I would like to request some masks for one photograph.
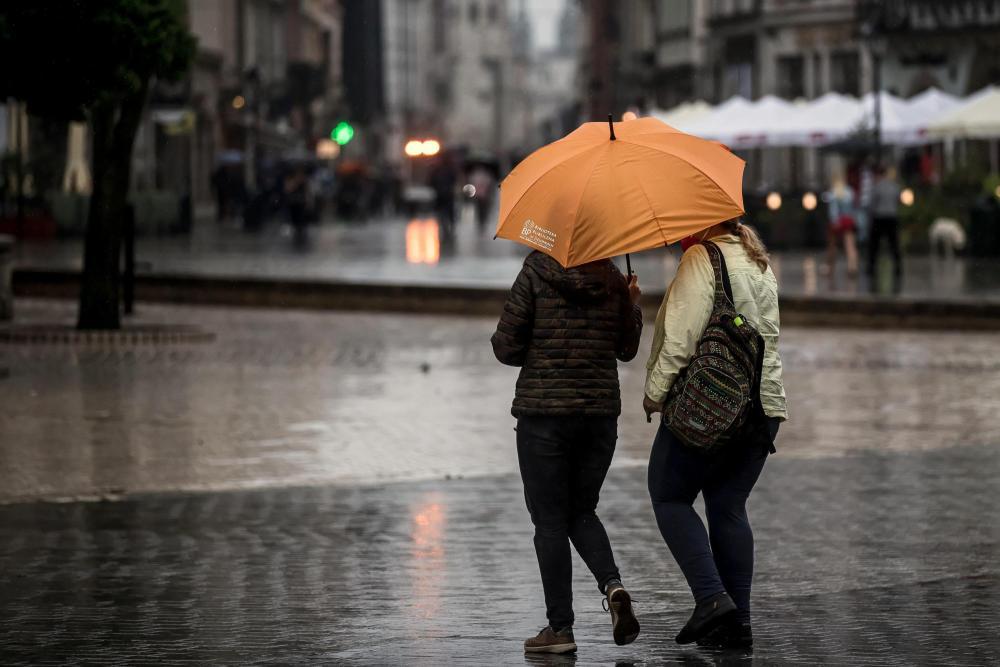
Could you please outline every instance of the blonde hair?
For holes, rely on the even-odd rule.
[[[769,256],[766,247],[753,227],[743,223],[741,219],[735,219],[726,222],[725,224],[729,231],[740,238],[743,249],[751,260],[756,262],[762,272],[766,271],[769,265]]]

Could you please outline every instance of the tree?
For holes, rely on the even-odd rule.
[[[116,329],[120,327],[120,261],[123,224],[130,181],[132,149],[151,85],[157,79],[176,81],[186,74],[194,57],[196,44],[186,25],[185,0],[33,0],[7,3],[0,7],[0,62],[5,63],[0,83],[0,98],[12,97],[26,102],[31,114],[62,120],[88,120],[93,140],[92,158],[93,186],[85,238],[84,267],[80,293],[78,327],[82,329]]]

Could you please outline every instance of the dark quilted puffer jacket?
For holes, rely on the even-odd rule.
[[[636,356],[642,327],[640,307],[630,304],[625,277],[609,259],[566,270],[548,255],[535,251],[528,256],[510,292],[492,342],[496,358],[504,364],[521,367],[512,408],[513,416],[566,416],[571,415],[618,416],[621,410],[617,360],[628,361]]]

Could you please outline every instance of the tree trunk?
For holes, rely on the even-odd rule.
[[[120,266],[123,218],[127,201],[130,179],[132,150],[145,103],[146,85],[119,103],[100,103],[92,110],[93,152],[93,188],[85,237],[84,264],[79,303],[78,329],[119,329],[121,325],[120,314]]]

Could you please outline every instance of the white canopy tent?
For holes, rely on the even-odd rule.
[[[734,149],[766,147],[818,147],[846,140],[858,132],[875,130],[875,96],[870,93],[859,99],[832,92],[810,101],[791,102],[769,95],[753,102],[736,96],[712,108],[703,101],[682,104],[670,110],[653,112],[654,116],[682,131],[724,143]],[[964,100],[932,88],[906,101],[885,91],[879,95],[881,140],[886,144],[908,146],[924,144],[943,138],[1000,138],[1000,89],[991,87]]]
[[[1000,139],[1000,88],[991,86],[971,96],[949,112],[943,114],[928,125],[927,132],[931,137],[961,139]]]
[[[723,141],[722,137],[727,133],[730,127],[741,122],[743,117],[752,108],[753,103],[742,97],[733,97],[718,105],[708,114],[684,128],[685,132],[705,138]]]
[[[688,128],[712,112],[713,107],[706,102],[700,100],[693,102],[687,102],[668,110],[662,110],[658,109],[651,111],[650,115],[665,123],[687,133]]]
[[[721,142],[733,149],[752,148],[770,145],[776,123],[794,113],[796,106],[782,99],[772,96],[765,96],[753,103],[739,97],[733,97],[684,131]]]
[[[794,106],[790,114],[780,118],[771,118],[770,145],[781,146],[796,146],[817,147],[845,139],[861,125],[863,118],[863,110],[859,101],[854,98],[831,92],[804,104]]]
[[[968,98],[958,106],[930,123],[927,131],[930,136],[942,138],[950,143],[956,139],[989,140],[989,157],[991,173],[1000,172],[1000,161],[997,154],[997,144],[1000,137],[1000,88],[989,86]]]

